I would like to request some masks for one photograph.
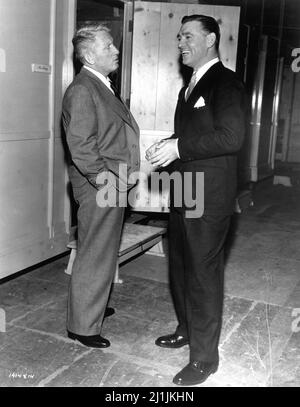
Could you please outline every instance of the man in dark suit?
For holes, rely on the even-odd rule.
[[[169,247],[170,285],[178,321],[176,332],[156,339],[156,345],[167,348],[178,348],[188,344],[190,349],[190,362],[174,377],[173,382],[179,385],[194,385],[204,382],[219,366],[218,345],[221,327],[223,296],[223,283],[224,267],[223,263],[224,245],[235,203],[237,177],[236,172],[236,154],[242,145],[245,128],[245,97],[243,85],[237,78],[236,74],[223,66],[218,57],[218,49],[220,34],[218,23],[211,17],[200,15],[184,16],[178,36],[178,44],[183,64],[194,69],[190,84],[180,90],[175,116],[175,134],[169,139],[162,141],[153,153],[153,146],[145,155],[155,166],[168,167],[168,171],[181,173],[184,185],[184,174],[190,173],[192,177],[191,187],[194,197],[199,195],[196,190],[203,187],[197,180],[196,173],[204,173],[204,209],[202,216],[187,216],[187,205],[175,206],[179,194],[188,190],[188,185],[178,188],[174,183],[170,196]]]
[[[118,51],[114,45],[108,28],[98,23],[92,23],[79,28],[73,39],[74,50],[83,67],[66,91],[63,101],[63,113],[62,118],[71,159],[69,173],[75,199],[79,206],[77,214],[78,220],[78,239],[77,254],[73,267],[69,291],[67,325],[68,336],[90,347],[105,348],[111,343],[100,335],[103,320],[116,268],[124,213],[124,195],[131,186],[128,181],[139,169],[139,129],[132,115],[110,82],[108,75],[118,68]],[[106,195],[116,198],[105,202]]]

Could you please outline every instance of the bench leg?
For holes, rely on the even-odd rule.
[[[75,249],[71,249],[71,251],[68,264],[66,270],[65,268],[65,273],[69,275],[73,274],[72,273],[72,269],[73,265],[77,252],[77,250]]]
[[[117,264],[116,269],[115,275],[114,278],[114,283],[117,283],[122,284],[123,282],[123,280],[119,278],[119,264]]]
[[[77,250],[75,249],[71,249],[71,251],[67,267],[65,270],[65,273],[69,275],[73,274],[72,273],[72,269],[73,265],[77,252]],[[116,270],[114,278],[114,283],[123,283],[123,280],[119,278],[119,265],[117,264]],[[1,330],[1,320],[0,322],[0,332]],[[1,318],[1,313],[0,316]]]

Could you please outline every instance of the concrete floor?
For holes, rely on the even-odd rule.
[[[110,302],[117,314],[105,320],[102,335],[111,341],[111,347],[105,350],[90,349],[67,338],[65,328],[67,290],[70,277],[64,273],[69,256],[63,256],[0,284],[0,305],[6,312],[6,333],[0,332],[0,386],[69,387],[172,387],[172,377],[188,363],[188,347],[175,350],[162,349],[154,345],[154,341],[160,335],[172,332],[177,325],[168,288],[167,265],[166,258],[145,254],[121,266],[120,275],[124,280],[123,284],[115,285]],[[209,378],[201,387],[257,387],[300,386],[300,380],[300,186],[288,187],[267,182],[257,187],[254,194],[254,206],[234,216],[232,230],[229,241],[226,268],[226,290],[222,333],[220,343],[220,366],[218,372]]]

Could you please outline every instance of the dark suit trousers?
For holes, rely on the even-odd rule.
[[[218,361],[218,344],[221,329],[223,298],[224,264],[224,244],[230,222],[230,216],[224,215],[204,215],[200,218],[185,218],[184,214],[171,209],[169,224],[169,250],[170,284],[175,308],[179,324],[175,333],[189,338],[190,348],[190,360],[199,360],[209,362]]]
[[[73,188],[74,197],[79,205],[77,216],[78,218],[78,248],[76,257],[74,262],[70,284],[69,293],[67,324],[67,329],[70,331],[80,335],[95,335],[100,333],[105,310],[116,268],[121,233],[124,214],[124,208],[112,207],[100,208],[96,202],[96,197],[97,191],[88,181],[84,185],[77,188]]]

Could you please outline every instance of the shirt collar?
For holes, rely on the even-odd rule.
[[[201,79],[204,74],[215,64],[218,62],[219,62],[219,57],[216,57],[205,64],[196,70],[196,78],[197,82]]]
[[[111,91],[113,94],[113,90],[111,88],[110,83],[110,79],[94,69],[89,67],[85,65],[83,65],[84,68],[91,72],[101,80]]]

